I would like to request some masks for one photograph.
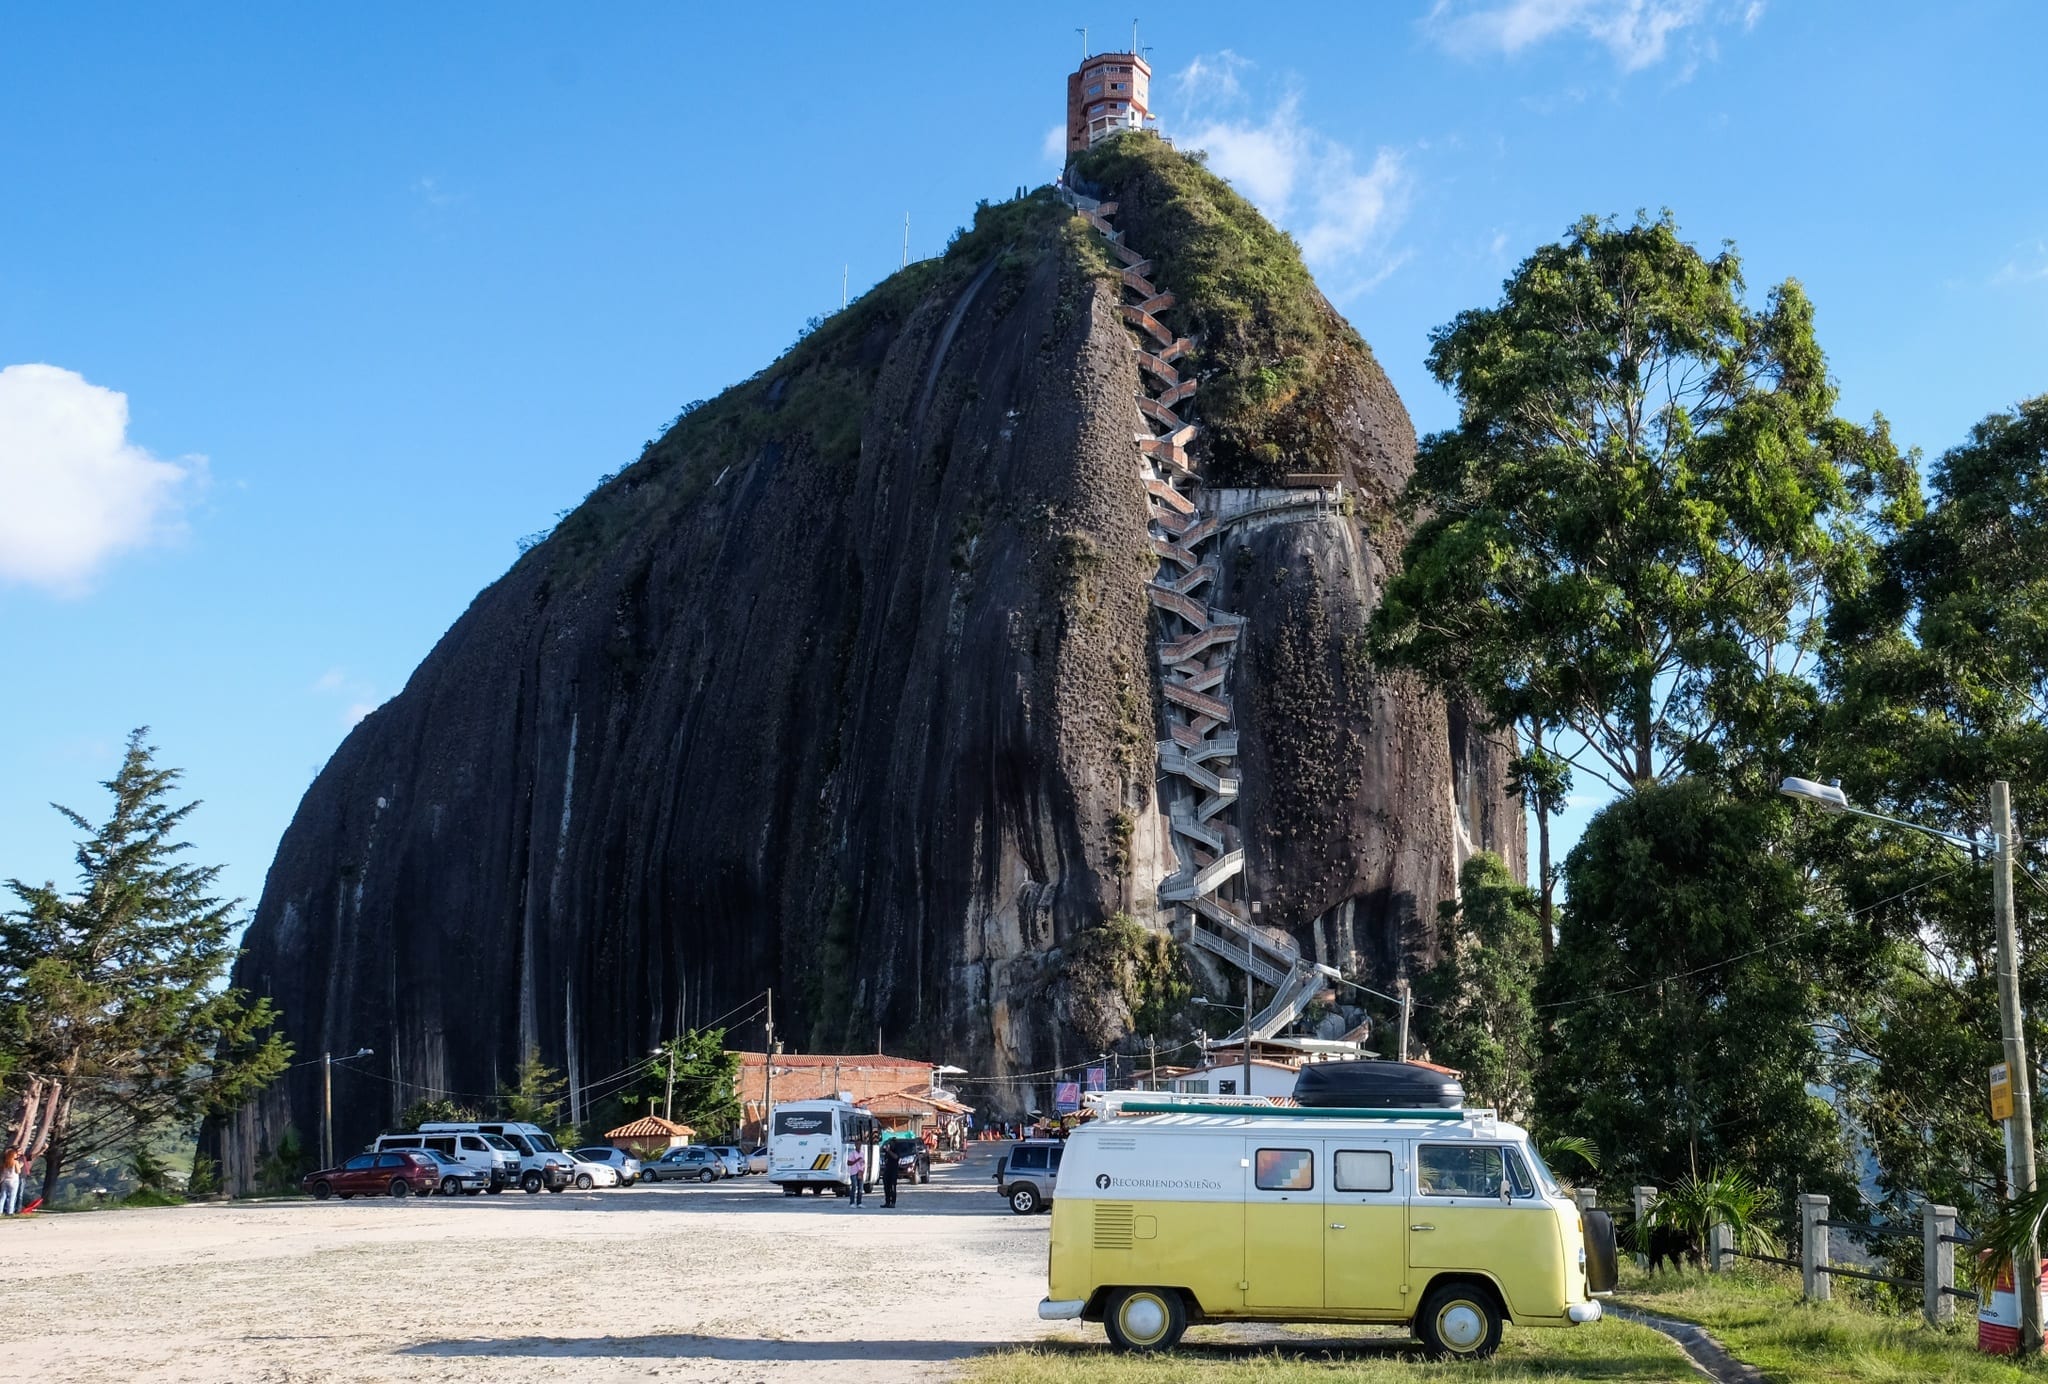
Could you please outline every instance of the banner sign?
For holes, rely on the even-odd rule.
[[[1055,1108],[1058,1113],[1071,1113],[1077,1111],[1080,1105],[1080,1083],[1068,1081],[1055,1083]]]
[[[1996,1120],[2007,1120],[2013,1117],[2013,1094],[2008,1065],[2003,1062],[1990,1066],[1990,1097],[1992,1117]]]
[[[1100,1066],[1088,1068],[1085,1073],[1086,1089],[1090,1092],[1106,1092],[1106,1069]]]

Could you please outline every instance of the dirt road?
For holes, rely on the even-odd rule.
[[[902,1193],[898,1210],[852,1209],[836,1199],[786,1199],[762,1178],[704,1188],[673,1185],[558,1195],[246,1204],[45,1216],[0,1224],[0,1354],[11,1377],[44,1381],[341,1381],[614,1380],[761,1381],[947,1377],[958,1359],[992,1345],[1052,1337],[1100,1339],[1100,1329],[1039,1323],[1050,1217],[1013,1217],[991,1190],[993,1155],[984,1151]]]

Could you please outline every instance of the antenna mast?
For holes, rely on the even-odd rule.
[[[1087,36],[1088,31],[1084,26],[1075,30],[1081,37],[1082,58],[1084,63],[1089,55]]]
[[[904,228],[902,252],[902,267],[907,268],[908,256],[908,246],[910,231],[910,214],[906,211],[904,221]]]

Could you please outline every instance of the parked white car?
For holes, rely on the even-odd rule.
[[[748,1172],[752,1174],[766,1174],[769,1167],[769,1152],[764,1145],[743,1152]]]
[[[719,1160],[725,1175],[732,1177],[743,1177],[754,1170],[744,1152],[736,1147],[728,1146],[712,1146],[711,1151]]]
[[[572,1150],[572,1156],[579,1161],[604,1164],[616,1170],[619,1185],[632,1186],[640,1179],[641,1161],[620,1149],[609,1146],[589,1146]]]
[[[579,1154],[569,1154],[574,1163],[572,1185],[579,1190],[589,1190],[595,1187],[616,1187],[622,1182],[619,1170],[608,1163],[583,1159]]]

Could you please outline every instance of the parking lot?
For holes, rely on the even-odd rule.
[[[897,1210],[883,1210],[879,1192],[859,1211],[834,1198],[787,1199],[766,1179],[526,1196],[244,1203],[38,1217],[0,1225],[0,1348],[15,1379],[95,1381],[119,1377],[193,1381],[762,1380],[946,1377],[956,1360],[992,1345],[1055,1337],[1100,1341],[1099,1329],[1039,1323],[1050,1217],[1014,1217],[992,1191],[996,1145],[971,1146],[966,1163],[937,1169],[929,1185],[903,1187]]]

